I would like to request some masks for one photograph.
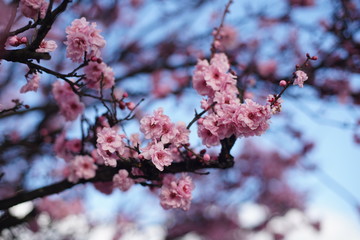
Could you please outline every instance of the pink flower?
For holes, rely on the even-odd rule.
[[[304,71],[298,70],[294,73],[294,80],[293,85],[297,85],[302,88],[303,86],[303,84],[308,78],[307,74]]]
[[[82,62],[85,51],[87,54],[87,58],[89,59],[92,57],[100,57],[100,49],[105,46],[105,41],[100,34],[100,30],[96,30],[96,23],[91,23],[87,22],[83,16],[81,19],[75,19],[70,26],[66,28],[67,37],[67,41],[64,42],[67,46],[67,57],[71,59],[72,61],[77,62]]]
[[[83,111],[85,107],[83,103],[80,100],[79,96],[74,93],[71,88],[67,83],[63,84],[59,81],[57,81],[53,83],[53,87],[52,92],[60,108],[60,113],[64,116],[67,121],[72,121],[76,119]]]
[[[225,73],[225,72],[229,71],[230,67],[229,61],[227,57],[224,53],[216,53],[213,57],[210,62],[210,64],[219,68],[221,72]]]
[[[124,148],[125,146],[122,140],[123,137],[114,130],[115,129],[104,127],[101,131],[97,133],[97,143],[100,148],[105,151],[109,151],[113,154],[116,150],[117,151],[121,154],[124,152]]]
[[[62,84],[64,83],[60,81],[62,80],[57,80],[59,81],[54,82],[52,86],[52,92],[56,101],[59,102],[61,102],[63,98],[65,98],[70,95],[74,94],[74,93],[71,88],[69,84]]]
[[[218,129],[219,131],[218,122],[218,118],[215,114],[210,114],[205,117],[202,121],[198,122],[198,134],[201,139],[202,139],[202,143],[208,147],[215,146],[220,144],[220,138],[218,135]]]
[[[189,131],[186,127],[186,124],[183,122],[178,122],[175,126],[176,134],[172,140],[171,143],[178,147],[179,146],[183,144],[187,144],[189,143],[189,139],[190,129]]]
[[[157,140],[161,138],[162,143],[168,143],[174,138],[176,133],[174,130],[174,126],[169,117],[168,116],[163,114],[163,110],[164,109],[160,108],[156,110],[155,110],[153,115],[152,116],[148,115],[144,117],[140,120],[140,131],[144,133],[145,134],[145,138],[150,139],[155,139]]]
[[[89,156],[76,156],[74,160],[70,163],[69,167],[70,173],[68,177],[69,181],[74,183],[78,182],[79,179],[89,179],[94,177],[95,176],[97,167],[94,162],[94,159]]]
[[[236,135],[239,137],[247,137],[256,135],[258,136],[262,134],[267,130],[269,126],[268,121],[271,117],[271,111],[269,105],[263,106],[258,104],[250,99],[246,99],[244,104],[241,105],[236,112],[233,119],[236,127]]]
[[[207,60],[198,60],[192,79],[193,87],[200,95],[207,96],[205,95],[209,96],[213,95],[213,90],[208,86],[206,81],[204,77],[204,75],[209,67],[209,64]]]
[[[162,171],[164,170],[164,166],[170,166],[173,161],[172,155],[169,149],[164,149],[164,146],[162,142],[157,142],[153,143],[152,141],[146,148],[142,149],[142,151],[141,156],[142,156],[146,159],[151,159],[152,162],[158,170]]]
[[[35,73],[28,76],[27,77],[27,83],[20,89],[20,93],[25,93],[29,91],[33,91],[36,92],[39,87],[40,75],[41,74]]]
[[[116,130],[112,129],[113,128],[104,127],[101,131],[97,133],[97,151],[100,156],[104,159],[105,165],[108,165],[114,167],[118,164],[116,163],[117,159],[117,154],[122,155],[125,153],[125,145],[123,141],[122,142],[123,136],[119,135]]]
[[[112,69],[113,68],[108,67],[104,62],[99,63],[95,62],[89,62],[89,64],[84,68],[84,72],[86,76],[84,80],[87,86],[87,87],[95,89],[100,90],[102,85],[102,89],[108,89],[114,86],[115,82],[114,73]]]
[[[198,60],[194,73],[193,78],[193,86],[196,91],[201,95],[206,95],[210,97],[213,97],[215,91],[230,91],[236,94],[236,83],[235,76],[229,73],[227,73],[230,68],[228,60],[225,54],[221,53],[218,53],[212,58],[210,64],[205,60]]]
[[[220,42],[222,47],[228,50],[230,50],[234,49],[237,45],[237,32],[234,27],[227,25],[225,25],[221,28],[220,33]]]
[[[36,52],[43,52],[41,53],[49,52],[53,52],[57,47],[57,45],[55,41],[51,40],[47,41],[43,40],[40,45],[38,49],[36,49]]]
[[[60,103],[60,113],[64,116],[67,121],[72,121],[76,120],[79,115],[83,112],[85,107],[83,103],[80,100],[78,95],[72,94],[74,95],[70,95],[66,98],[63,98],[61,102]]]
[[[37,19],[40,13],[40,18],[42,19],[45,17],[46,11],[48,7],[48,3],[44,0],[21,0],[20,3],[20,7],[22,14],[26,17],[31,18],[35,20],[37,20]]]
[[[166,176],[163,181],[163,185],[161,189],[160,197],[161,205],[164,209],[178,208],[182,208],[184,210],[188,210],[190,207],[192,196],[192,190],[195,188],[190,177],[184,174],[181,178],[177,180],[172,176]]]
[[[113,183],[114,187],[116,187],[120,189],[120,190],[125,192],[125,191],[129,190],[134,183],[133,179],[129,178],[129,174],[126,170],[122,169],[120,170],[119,170],[118,174],[115,174],[113,178]]]
[[[117,166],[117,162],[118,156],[117,157],[116,152],[112,153],[110,151],[101,149],[102,148],[98,148],[97,151],[98,155],[102,158],[106,166],[116,167]]]

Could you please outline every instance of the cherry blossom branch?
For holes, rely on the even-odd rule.
[[[221,29],[223,26],[225,20],[226,14],[230,12],[229,10],[230,6],[233,2],[233,0],[229,0],[227,4],[226,5],[225,9],[223,13],[219,27],[217,28],[215,33],[214,36],[213,41],[211,45],[211,51],[212,55],[214,55],[216,51],[216,41],[218,41],[219,36]]]
[[[296,76],[295,75],[292,77],[292,81],[287,81],[286,84],[279,94],[276,94],[274,95],[275,97],[274,101],[272,102],[270,106],[273,107],[281,97],[282,95],[294,81],[294,80]],[[308,62],[311,60],[317,60],[317,57],[315,56],[311,57],[307,52],[306,56],[307,58],[301,66],[296,65],[296,70],[299,70],[306,66],[308,66]]]
[[[220,169],[224,169],[231,168],[234,164],[233,156],[228,159],[220,159],[220,157],[228,157],[232,155],[228,154],[221,154],[218,161],[206,164],[199,161],[188,161],[172,163],[170,166],[164,168],[164,171],[160,171],[149,161],[145,161],[137,163],[126,161],[119,161],[117,168],[102,166],[97,172],[96,177],[89,179],[81,179],[76,183],[69,182],[67,179],[50,185],[27,192],[18,192],[15,196],[1,200],[0,201],[0,210],[4,210],[21,203],[54,194],[59,193],[76,185],[83,184],[89,182],[107,182],[112,181],[112,177],[117,173],[119,169],[131,169],[131,167],[139,167],[144,173],[143,177],[147,177],[148,180],[155,180],[159,179],[160,175],[166,173],[172,173],[172,174],[184,172],[196,172],[196,170],[213,168]]]
[[[45,18],[41,22],[41,26],[38,31],[36,37],[32,43],[28,47],[21,49],[9,50],[5,50],[1,51],[0,58],[5,60],[14,62],[27,63],[29,59],[34,59],[38,61],[43,60],[50,60],[51,58],[50,53],[39,53],[35,51],[39,46],[42,41],[50,30],[58,15],[66,10],[68,4],[72,0],[64,0],[52,13],[51,10],[52,1],[50,1],[50,5]],[[9,29],[3,36],[4,39],[0,39],[0,45],[2,49],[9,34],[8,35]],[[35,21],[34,25],[30,25],[26,26],[18,31],[26,30],[38,24]],[[15,12],[16,14],[16,7]]]
[[[30,45],[30,46],[26,48],[31,51],[35,51],[40,45],[40,44],[50,30],[53,24],[57,18],[59,14],[60,14],[66,10],[67,6],[72,0],[64,0],[55,10],[50,13],[50,9],[52,1],[51,2],[48,10],[39,30],[35,39]]]

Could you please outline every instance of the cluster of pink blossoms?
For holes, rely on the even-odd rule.
[[[68,179],[71,182],[75,183],[79,181],[79,179],[89,179],[94,177],[96,173],[97,167],[95,163],[94,159],[89,156],[83,156],[79,155],[74,158],[70,163],[68,167],[69,172]]]
[[[27,83],[20,89],[20,93],[25,93],[29,91],[34,91],[36,92],[39,87],[40,78],[40,74],[36,73],[31,74],[26,77],[27,79]]]
[[[36,20],[37,20],[39,15],[42,20],[45,17],[47,9],[49,4],[44,0],[21,0],[20,3],[20,7],[22,14],[26,17]]]
[[[189,131],[186,127],[184,123],[180,122],[176,124],[172,123],[169,117],[163,114],[163,108],[158,108],[160,109],[155,110],[153,115],[148,115],[144,117],[140,120],[140,131],[144,134],[146,139],[150,139],[151,141],[146,147],[141,149],[142,152],[140,156],[146,159],[151,160],[154,165],[162,172],[165,166],[169,166],[174,160],[174,151],[180,146],[189,143]]]
[[[238,90],[236,86],[236,77],[229,72],[230,66],[226,55],[222,53],[218,53],[211,59],[210,63],[206,60],[199,60],[197,64],[193,77],[193,86],[200,95],[207,96],[207,99],[203,99],[201,103],[202,108],[209,110],[208,115],[198,120],[198,135],[202,138],[203,144],[209,147],[219,145],[221,140],[229,137],[233,135],[237,137],[246,137],[263,134],[269,127],[268,121],[271,116],[271,108],[269,104],[264,106],[257,103],[250,99],[245,99],[245,103],[241,103],[238,97]],[[213,107],[210,106],[215,103]]]
[[[117,159],[124,154],[126,150],[125,147],[125,143],[122,141],[125,136],[118,134],[118,133],[115,129],[108,127],[103,127],[97,134],[97,152],[99,156],[103,158],[105,165],[116,167],[117,163]]]
[[[66,83],[62,83],[60,80],[53,83],[52,90],[54,97],[60,108],[60,113],[64,116],[67,121],[72,121],[76,119],[83,111],[85,107],[83,103],[80,100],[79,96],[73,92],[70,85]]]
[[[71,25],[66,28],[67,37],[67,41],[63,42],[67,45],[67,54],[66,56],[75,62],[82,62],[85,52],[88,59],[92,57],[100,57],[100,50],[104,47],[106,43],[104,39],[100,34],[100,30],[96,29],[96,23],[91,23],[87,22],[83,16],[82,18],[74,20]]]
[[[163,185],[161,189],[160,197],[161,205],[164,209],[178,208],[182,208],[184,210],[189,210],[192,197],[192,193],[194,186],[190,177],[183,174],[180,179],[176,179],[173,175],[167,175],[163,180]]]
[[[86,84],[87,87],[94,89],[100,90],[102,86],[102,89],[108,89],[114,86],[115,82],[114,73],[112,69],[113,68],[108,67],[104,62],[99,63],[96,61],[92,61],[84,68],[84,72],[86,76],[84,80]]]

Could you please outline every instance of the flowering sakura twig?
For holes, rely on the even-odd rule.
[[[282,80],[280,81],[280,85],[284,88],[279,92],[281,93],[273,95],[275,96],[275,97],[274,101],[271,102],[271,106],[274,106],[281,97],[282,95],[291,84],[294,83],[297,77],[297,76],[294,72],[293,76],[292,81],[288,81]],[[296,67],[296,71],[301,71],[302,68],[306,66],[308,66],[308,62],[311,60],[317,60],[317,57],[315,56],[311,57],[307,52],[306,56],[307,58],[305,61],[301,66],[297,65]]]
[[[212,56],[216,53],[216,49],[217,49],[216,45],[218,44],[220,32],[221,32],[221,28],[223,27],[225,20],[226,15],[230,12],[229,7],[230,9],[230,6],[233,2],[233,0],[229,0],[225,7],[225,9],[222,16],[219,27],[217,29],[216,27],[216,32],[214,34],[213,41],[211,45],[211,50]]]

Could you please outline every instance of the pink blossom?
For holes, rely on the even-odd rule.
[[[52,93],[60,108],[60,113],[64,116],[67,121],[72,121],[76,119],[83,111],[85,107],[85,106],[80,100],[79,96],[74,93],[68,83],[64,84],[59,81],[57,81],[53,83]]]
[[[55,41],[51,40],[47,41],[43,40],[40,44],[39,48],[35,50],[37,51],[35,52],[43,52],[41,53],[47,52],[51,52],[55,51],[55,50],[57,47],[57,45]]]
[[[20,9],[22,13],[25,17],[31,18],[35,20],[37,19],[39,15],[42,20],[45,17],[46,11],[48,7],[48,3],[44,0],[21,0],[20,3]]]
[[[224,53],[215,53],[210,62],[211,65],[215,66],[220,69],[220,71],[224,73],[228,71],[229,71],[230,67],[229,61],[227,57]]]
[[[105,45],[105,41],[100,34],[100,30],[96,29],[96,23],[91,23],[87,22],[83,16],[81,19],[75,19],[70,26],[66,28],[67,37],[67,41],[64,42],[67,46],[67,57],[71,59],[72,61],[77,62],[82,62],[85,51],[89,60],[92,57],[100,57],[100,51]]]
[[[97,151],[98,155],[102,158],[106,166],[116,167],[117,163],[118,155],[117,157],[117,152],[111,153],[110,151],[101,149],[102,148],[98,148]]]
[[[174,137],[171,142],[172,143],[176,146],[179,146],[183,144],[187,144],[189,143],[189,139],[190,129],[189,131],[186,127],[186,124],[183,122],[178,122],[175,126],[176,133]]]
[[[114,175],[113,179],[113,183],[114,187],[116,187],[120,189],[120,190],[125,192],[125,191],[129,190],[134,183],[133,179],[129,178],[129,174],[126,170],[122,169],[118,171],[118,173]]]
[[[164,109],[160,108],[156,110],[155,110],[153,115],[148,115],[144,117],[140,120],[140,131],[144,133],[145,134],[145,138],[150,139],[159,139],[161,138],[162,143],[169,143],[176,133],[174,130],[173,124],[168,116],[163,114],[163,110]]]
[[[78,153],[80,152],[82,147],[82,143],[81,139],[73,139],[66,141],[65,146],[65,147],[69,152],[74,153]]]
[[[213,90],[208,86],[204,77],[204,75],[209,67],[209,64],[207,60],[198,60],[193,76],[192,80],[193,84],[193,87],[200,95],[207,96],[205,95],[209,96],[213,95]]]
[[[294,80],[293,85],[297,85],[302,88],[304,83],[308,78],[307,74],[304,71],[298,70],[294,73]]]
[[[219,121],[218,123],[218,118],[215,114],[212,114],[205,116],[202,121],[198,121],[198,134],[201,139],[202,139],[202,143],[208,147],[215,146],[219,144],[220,142],[220,138],[218,134],[219,126],[218,128]]]
[[[152,162],[158,170],[162,171],[164,170],[164,166],[170,166],[173,161],[173,159],[170,150],[164,148],[164,144],[161,142],[154,142],[156,143],[151,142],[147,147],[142,149],[142,151],[141,156],[142,156],[146,159],[151,159]]]
[[[256,135],[258,136],[262,134],[267,130],[269,126],[268,121],[271,116],[270,105],[263,106],[258,104],[250,99],[246,99],[244,104],[241,105],[236,112],[233,119],[236,127],[236,135],[239,137],[247,137]]]
[[[227,72],[230,68],[228,60],[225,54],[219,53],[212,57],[210,64],[205,60],[198,60],[194,73],[193,78],[193,86],[196,91],[201,95],[206,95],[212,97],[215,91],[230,91],[234,93],[237,91],[236,87],[236,83],[235,76]]]
[[[118,132],[112,128],[103,127],[101,131],[97,133],[97,143],[100,148],[105,151],[109,151],[113,154],[116,150],[117,151],[121,154],[123,153],[125,145],[124,144],[122,140],[123,138],[120,134],[116,133]]]
[[[230,50],[234,49],[237,45],[237,32],[234,27],[233,27],[229,25],[223,25],[220,31],[220,42],[222,47],[228,50]]]
[[[74,155],[79,154],[81,150],[82,146],[81,140],[79,139],[66,140],[65,136],[65,132],[64,131],[56,137],[53,149],[57,157],[64,159],[66,162],[70,162],[74,157]]]
[[[194,186],[190,177],[184,174],[181,178],[177,180],[172,176],[167,176],[164,178],[163,185],[161,189],[160,197],[161,205],[164,209],[178,208],[182,208],[184,210],[189,210],[191,202],[192,197],[192,193]]]
[[[83,103],[80,100],[78,95],[72,94],[74,95],[70,95],[66,98],[63,98],[59,105],[60,109],[60,113],[64,116],[67,121],[73,121],[83,112],[85,107]]]
[[[89,156],[76,156],[74,160],[70,163],[69,167],[70,173],[68,177],[69,181],[74,183],[78,182],[79,179],[89,179],[94,177],[96,173],[97,167],[94,162],[94,159]]]
[[[97,151],[100,156],[104,159],[105,165],[108,165],[114,167],[116,166],[117,154],[122,155],[125,153],[125,143],[122,141],[124,137],[117,133],[115,129],[107,127],[103,127],[101,131],[97,133]]]
[[[65,84],[59,80],[57,81],[55,81],[52,86],[52,92],[56,101],[59,102],[63,101],[61,100],[63,99],[70,95],[74,94],[74,93],[71,88],[69,84]]]
[[[114,86],[115,82],[114,73],[112,69],[113,68],[108,67],[104,62],[99,63],[97,62],[89,62],[89,64],[84,68],[84,72],[86,76],[84,80],[87,86],[87,87],[99,90],[100,90],[102,86],[102,89],[108,89]]]
[[[36,92],[39,87],[40,75],[41,74],[35,73],[28,76],[27,77],[27,83],[20,89],[20,93],[25,93],[29,91],[33,91]]]

